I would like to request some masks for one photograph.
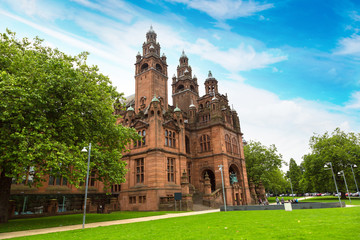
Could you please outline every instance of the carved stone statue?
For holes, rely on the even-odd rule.
[[[230,176],[230,184],[237,183],[238,181],[237,177],[235,173],[231,173]]]

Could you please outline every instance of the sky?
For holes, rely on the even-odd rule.
[[[189,59],[189,63],[198,79],[200,95],[204,94],[204,83],[209,70],[218,81],[219,92],[228,95],[229,100],[239,115],[243,137],[248,141],[259,141],[267,147],[274,143],[286,163],[292,158],[300,165],[303,155],[310,153],[309,142],[311,135],[334,131],[337,127],[346,132],[360,132],[360,1],[354,0],[242,0],[135,0],[131,1],[115,0],[0,0],[0,32],[5,32],[7,28],[17,33],[18,38],[39,36],[46,45],[56,48],[68,54],[75,55],[85,51],[89,52],[88,64],[97,65],[102,73],[108,76],[119,91],[128,96],[135,92],[134,67],[137,51],[141,52],[146,33],[151,25],[157,34],[157,40],[161,46],[161,52],[167,56],[169,79],[175,74],[181,52],[184,50]]]

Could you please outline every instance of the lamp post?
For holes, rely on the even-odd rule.
[[[293,199],[294,201],[294,197],[292,185],[291,178],[289,178],[290,182],[291,190]]]
[[[356,166],[358,165],[354,164],[349,165],[351,166],[351,168],[353,176],[357,191],[357,195],[358,193],[360,198],[360,194],[357,183],[354,172],[353,167],[356,168],[358,167]]]
[[[344,172],[342,169],[339,173],[338,171],[338,174],[339,176],[343,176],[346,188],[348,195],[348,197],[351,204],[350,191],[349,193],[348,188]]]
[[[226,201],[225,192],[224,185],[223,170],[223,165],[220,165],[218,166],[221,173],[222,183],[223,194],[224,202],[224,209],[226,213],[227,210],[226,205]]]
[[[324,167],[327,171],[328,168],[329,170],[328,165],[330,165],[330,167],[334,181],[336,189],[336,190],[338,197],[340,205],[341,208],[342,206],[342,204],[340,198],[338,189],[335,177],[332,166],[332,163],[330,162],[326,163],[325,163]]]
[[[87,170],[86,182],[85,189],[85,194],[84,205],[83,222],[82,228],[84,229],[85,225],[86,209],[87,198],[88,188],[89,171],[90,162],[91,150],[91,143],[89,143],[88,151],[85,146],[82,150],[82,152],[88,152],[88,155]]]

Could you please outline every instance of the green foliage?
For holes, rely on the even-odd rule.
[[[294,194],[295,193],[303,193],[304,191],[300,184],[302,178],[302,174],[300,166],[297,165],[295,160],[291,158],[289,164],[289,170],[286,174],[286,177],[292,180],[291,181],[291,182]]]
[[[283,174],[280,169],[283,163],[282,155],[277,152],[277,149],[274,144],[269,147],[264,146],[259,142],[250,141],[244,148],[244,152],[248,177],[250,181],[250,179],[257,185],[259,182],[261,180],[267,192],[268,191],[278,192],[282,191],[284,182]]]
[[[116,124],[116,117],[113,113],[113,103],[122,97],[111,84],[109,78],[101,74],[96,66],[86,66],[87,53],[82,53],[77,56],[70,56],[57,50],[43,45],[42,40],[35,38],[32,42],[25,38],[21,40],[16,39],[15,33],[9,31],[0,35],[0,172],[19,181],[27,174],[32,175],[35,182],[39,183],[45,174],[60,175],[66,177],[71,184],[78,184],[79,180],[83,180],[86,174],[87,155],[80,152],[84,146],[88,146],[89,142],[93,143],[91,155],[91,170],[96,171],[98,179],[106,183],[120,183],[124,181],[125,163],[120,160],[130,140],[138,137],[134,130]],[[29,173],[29,166],[33,167]]]
[[[350,164],[360,164],[360,135],[353,133],[346,133],[337,128],[334,132],[330,134],[327,131],[325,134],[321,135],[316,134],[310,138],[310,143],[311,153],[304,156],[303,166],[304,168],[304,178],[302,182],[304,186],[308,191],[327,192],[335,192],[335,186],[331,171],[324,169],[324,165],[330,161],[332,164],[334,173],[339,187],[339,191],[345,193],[346,191],[343,177],[336,175],[339,171],[344,170],[348,185],[350,191],[355,191],[355,185],[351,171]],[[359,171],[355,169],[356,178],[359,179]]]

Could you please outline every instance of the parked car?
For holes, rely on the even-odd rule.
[[[355,196],[353,197],[358,196],[359,196],[359,192],[354,192],[356,193],[351,193],[351,196]]]

